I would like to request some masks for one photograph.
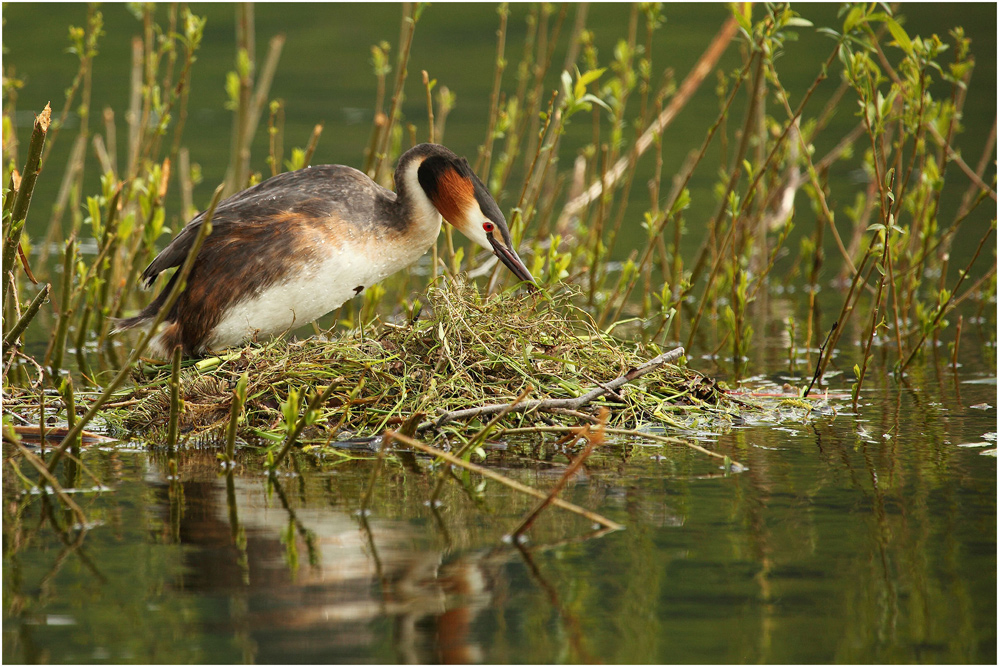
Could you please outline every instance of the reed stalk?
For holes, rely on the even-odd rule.
[[[129,179],[134,178],[138,172],[139,152],[142,135],[142,103],[143,85],[142,81],[143,65],[143,46],[142,39],[137,36],[132,39],[129,106],[126,115],[126,122],[128,123],[127,168]]]
[[[965,268],[959,273],[959,277],[952,290],[947,291],[947,297],[943,303],[939,304],[933,317],[928,326],[924,326],[920,337],[899,369],[899,373],[904,373],[919,351],[927,336],[930,331],[935,331],[944,315],[948,312],[957,290],[967,277],[972,267],[977,260],[986,242],[996,228],[996,221],[994,217],[989,227],[981,238],[971,259]]]
[[[872,255],[875,243],[871,242],[858,267],[845,298],[839,314],[820,352],[812,382],[802,396],[807,397],[812,386],[816,383],[821,383],[821,379],[830,360],[839,338],[859,298],[859,287],[866,279],[862,280],[864,269]]]
[[[248,379],[248,375],[245,371],[240,377],[232,391],[229,421],[226,432],[225,461],[230,472],[234,464],[235,443],[238,424],[243,413],[246,397],[246,390]],[[174,367],[179,370],[179,357],[178,348],[173,351]],[[171,399],[171,427],[173,427],[174,411],[175,403]],[[174,392],[173,382],[171,382],[171,398],[173,398]]]
[[[36,118],[27,151],[25,164],[11,205],[9,221],[5,219],[5,226],[3,256],[3,305],[5,310],[11,285],[10,278],[14,268],[14,260],[17,253],[31,198],[41,167],[41,156],[51,119],[51,107],[47,103],[43,110]]]
[[[41,306],[47,301],[51,291],[51,284],[47,283],[38,292],[13,326],[4,333],[3,340],[3,353],[6,354],[11,347],[18,344],[18,339],[37,314]]]
[[[322,392],[316,391],[306,407],[303,413],[295,422],[293,426],[289,431],[282,448],[269,467],[271,472],[275,471],[282,462],[290,450],[295,444],[304,427],[312,421],[316,412],[320,406],[324,405],[337,385],[331,384],[324,388]]]
[[[72,291],[73,279],[76,268],[76,236],[74,232],[65,244],[63,268],[63,276],[57,324],[55,333],[50,340],[50,344],[46,356],[46,364],[50,378],[55,384],[60,374],[68,329],[74,310],[72,303]]]
[[[168,426],[167,444],[168,452],[173,453],[177,444],[179,427],[179,419],[184,407],[184,403],[180,395],[181,383],[180,373],[181,369],[182,347],[178,345],[173,351],[171,368],[170,391],[170,412]],[[244,400],[245,398],[245,384],[244,386]]]
[[[286,39],[284,34],[278,34],[270,40],[267,55],[253,94],[251,108],[242,142],[241,150],[245,152],[247,161],[249,157],[249,150],[268,99],[269,93]]]
[[[72,430],[76,422],[76,404],[72,377],[67,377],[62,380],[60,390],[65,406],[66,412],[67,424],[68,428]],[[69,445],[71,454],[74,459],[79,460],[80,454],[81,438],[81,434],[77,434]]]
[[[497,30],[497,44],[492,91],[490,95],[489,112],[486,128],[486,138],[480,147],[474,170],[484,183],[488,183],[491,165],[493,145],[495,140],[495,130],[500,109],[500,98],[502,78],[506,67],[505,48],[509,10],[509,3],[503,1],[496,10],[500,18],[500,24]]]
[[[304,153],[303,166],[309,166],[318,144],[319,139],[322,133],[324,127],[321,123],[315,125]]]
[[[246,187],[249,174],[249,148],[246,139],[251,121],[251,100],[255,63],[253,4],[244,2],[237,5],[236,32],[237,51],[235,75],[230,75],[230,81],[235,77],[236,84],[235,90],[229,89],[230,104],[235,112],[233,120],[230,160],[226,176],[225,195],[231,195]]]
[[[427,72],[423,69],[422,74],[423,81],[426,91],[426,96],[428,120],[428,139],[429,143],[436,143],[433,105],[432,96],[432,89],[437,80],[431,81]]]
[[[404,3],[399,54],[397,64],[397,74],[395,86],[385,124],[376,143],[377,147],[373,155],[374,164],[368,173],[375,181],[379,183],[387,161],[393,127],[402,102],[404,86],[408,73],[408,64],[416,25],[423,8],[419,3]]]
[[[67,441],[76,436],[97,414],[114,393],[129,376],[133,365],[140,357],[176,302],[180,295],[186,287],[186,282],[203,242],[211,232],[211,221],[225,186],[221,185],[216,189],[202,224],[185,261],[176,273],[176,281],[163,305],[147,331],[141,334],[138,342],[129,355],[127,360],[101,394],[91,405],[86,413],[69,432],[66,437]],[[65,442],[53,452],[48,464],[48,470],[53,472],[69,444]]]

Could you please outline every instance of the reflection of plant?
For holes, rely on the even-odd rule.
[[[508,65],[508,30],[517,12],[501,4],[488,119],[476,169],[505,210],[514,239],[542,287],[553,293],[561,282],[579,286],[577,301],[603,332],[630,332],[657,345],[684,340],[690,352],[730,348],[738,364],[752,365],[754,324],[769,319],[759,290],[806,281],[808,312],[801,320],[801,350],[814,350],[831,335],[812,364],[821,378],[844,331],[860,329],[855,397],[862,390],[877,344],[900,373],[945,329],[954,308],[974,294],[995,294],[995,257],[984,271],[976,263],[996,224],[982,225],[973,214],[995,194],[988,141],[983,159],[972,169],[955,148],[974,60],[964,31],[953,29],[948,40],[908,34],[901,19],[881,4],[844,6],[835,27],[817,27],[784,5],[738,5],[692,71],[680,80],[653,58],[654,47],[667,28],[663,7],[646,2],[632,7],[627,36],[616,40],[609,58],[596,48],[602,25],[587,25],[584,5],[570,31],[568,7],[543,4],[527,8],[523,53]],[[73,391],[121,368],[124,346],[108,338],[111,319],[134,307],[139,274],[178,219],[196,210],[191,191],[202,176],[183,145],[190,82],[206,24],[187,9],[172,5],[160,23],[151,5],[129,5],[141,23],[141,38],[135,43],[130,104],[116,116],[128,119],[127,163],[118,165],[110,116],[102,134],[91,122],[91,78],[104,31],[102,12],[90,6],[84,27],[70,29],[70,48],[80,66],[50,127],[29,144],[20,163],[10,115],[23,79],[4,73],[3,313],[5,325],[3,381],[6,387],[60,390],[59,409],[84,402]],[[284,101],[267,99],[282,42],[277,36],[260,68],[254,60],[252,6],[241,4],[234,65],[224,83],[225,105],[234,115],[227,185],[233,191],[263,178],[254,165],[271,174],[308,165],[323,127],[317,124],[306,147],[283,151]],[[395,157],[412,142],[440,138],[457,95],[425,73],[426,122],[403,115],[408,61],[419,22],[434,19],[433,6],[405,6],[399,45],[380,42],[371,49],[376,109],[367,151],[356,162],[387,184]],[[60,278],[38,289],[28,284],[32,240],[23,230],[36,177],[73,108],[82,119],[51,217],[35,270],[44,279],[61,269]],[[674,147],[668,130],[734,38],[738,39],[740,62],[717,78],[718,108],[674,179],[664,182],[664,156]],[[385,318],[420,310],[405,305],[412,285],[421,290],[429,280],[409,271],[365,291],[362,301],[346,304],[330,324],[341,329],[364,328],[376,342]],[[787,90],[781,80],[781,60],[794,40],[832,38],[830,50],[806,90]],[[470,272],[489,277],[483,291],[494,292],[506,273],[483,263],[478,249],[455,245],[447,228],[430,274]],[[842,305],[834,321],[821,321],[815,298],[831,267],[842,279]],[[961,233],[973,236],[978,248],[955,273],[949,259]],[[943,196],[948,169],[970,183],[952,212]],[[846,108],[857,109],[856,126],[842,137],[829,137],[832,116]],[[42,364],[26,354],[19,342],[25,330],[49,341]],[[99,161],[100,191],[86,193],[83,178],[91,142]],[[265,107],[268,112],[268,155],[256,159],[250,148]],[[828,174],[854,168],[867,183],[844,194]],[[692,180],[708,171],[716,201],[700,202]],[[812,228],[794,206],[800,189],[815,218]],[[172,186],[181,193],[181,216],[170,215],[166,201]],[[842,83],[819,109],[822,81],[839,78]],[[627,230],[639,245],[622,253],[618,243]],[[637,174],[651,165],[652,176],[633,191]],[[45,262],[49,247],[62,249],[61,261]],[[76,353],[72,384],[65,354]],[[701,246],[684,256],[692,232]],[[722,164],[708,164],[718,146]],[[831,143],[835,147],[819,156],[817,146]],[[580,146],[568,161],[566,145]],[[72,218],[64,235],[63,211]],[[565,46],[565,63],[554,60]]]

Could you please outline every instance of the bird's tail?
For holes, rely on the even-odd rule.
[[[143,309],[137,315],[127,318],[111,318],[114,324],[114,328],[111,333],[116,334],[151,322],[157,315],[164,304],[173,288],[176,278],[176,272],[168,282],[165,288]],[[174,315],[173,312],[167,315]]]

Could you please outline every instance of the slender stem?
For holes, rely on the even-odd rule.
[[[67,434],[66,439],[58,449],[54,451],[48,465],[48,471],[53,471],[66,450],[70,441],[89,423],[118,388],[130,375],[133,365],[145,350],[149,342],[165,319],[182,292],[186,289],[186,281],[192,269],[203,242],[211,232],[211,221],[225,185],[220,185],[216,189],[209,207],[206,212],[205,219],[183,265],[177,270],[178,277],[166,300],[148,330],[144,332],[130,354],[126,362],[87,412]]]
[[[377,182],[387,159],[390,145],[392,130],[400,106],[402,101],[404,85],[408,74],[408,63],[419,10],[406,3],[404,7],[403,24],[403,35],[398,62],[396,83],[385,126],[382,130],[378,148],[375,153],[372,178]]]
[[[944,303],[938,307],[936,314],[929,326],[925,327],[919,339],[900,368],[901,374],[908,367],[925,341],[928,331],[935,330],[942,317],[947,313],[958,289],[968,275],[986,242],[996,227],[996,221],[993,219],[988,230],[982,237],[973,256],[964,270],[959,274],[959,278],[953,289]]]
[[[51,291],[51,284],[47,283],[37,294],[15,324],[4,334],[3,341],[3,353],[5,354],[12,345],[16,344],[17,340],[27,327],[36,315],[40,307],[48,298]]]
[[[179,416],[183,409],[183,402],[180,395],[181,380],[180,377],[182,352],[183,352],[182,346],[179,345],[173,350],[170,385],[170,412],[168,426],[167,446],[170,453],[174,453],[178,437]]]
[[[487,127],[485,141],[479,152],[479,156],[475,166],[475,171],[486,184],[489,180],[489,171],[491,164],[493,145],[495,139],[494,132],[499,112],[499,102],[502,77],[506,67],[505,50],[506,35],[509,12],[509,3],[503,1],[497,10],[500,17],[500,23],[497,33],[497,49],[495,62],[493,88],[490,97],[490,112]]]
[[[336,383],[332,383],[325,388],[323,392],[316,392],[303,413],[296,422],[291,431],[287,437],[284,445],[270,467],[271,471],[276,470],[296,441],[302,430],[306,425],[309,415],[326,402],[330,395],[337,385]]]
[[[433,447],[393,431],[389,431],[385,434],[407,445],[431,455],[438,457],[451,464],[467,469],[491,480],[498,482],[525,494],[541,499],[547,498],[547,494],[517,482],[490,469],[472,463],[456,457],[449,453]],[[600,515],[558,498],[554,498],[550,503],[575,513],[611,529],[620,530],[623,526]]]
[[[3,305],[5,309],[10,286],[9,274],[12,270],[15,256],[20,243],[20,239],[34,187],[41,169],[41,155],[51,120],[51,108],[47,103],[42,112],[36,117],[19,186],[16,191],[10,213],[10,224],[4,235],[3,262]]]

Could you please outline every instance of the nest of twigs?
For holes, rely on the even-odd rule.
[[[428,303],[417,318],[398,324],[379,324],[332,339],[316,337],[301,341],[251,345],[225,356],[187,363],[181,374],[180,432],[200,433],[222,428],[228,423],[237,380],[246,372],[247,388],[240,436],[274,438],[283,435],[294,416],[288,413],[289,393],[297,394],[303,409],[307,396],[333,385],[327,400],[317,408],[303,439],[335,440],[339,438],[373,436],[421,414],[431,421],[452,412],[484,405],[578,397],[621,376],[661,351],[617,340],[597,330],[588,316],[571,305],[569,293],[554,297],[514,290],[485,299],[473,287],[448,281],[428,291]],[[602,406],[609,407],[611,425],[633,427],[646,422],[667,423],[678,408],[728,403],[713,381],[677,365],[665,364],[654,371],[575,410],[539,408],[507,415],[512,426],[540,422],[577,424]],[[171,410],[169,365],[145,367],[132,395],[140,401],[122,414],[121,424],[131,432],[152,436],[165,430]],[[484,417],[461,423],[473,428]]]

